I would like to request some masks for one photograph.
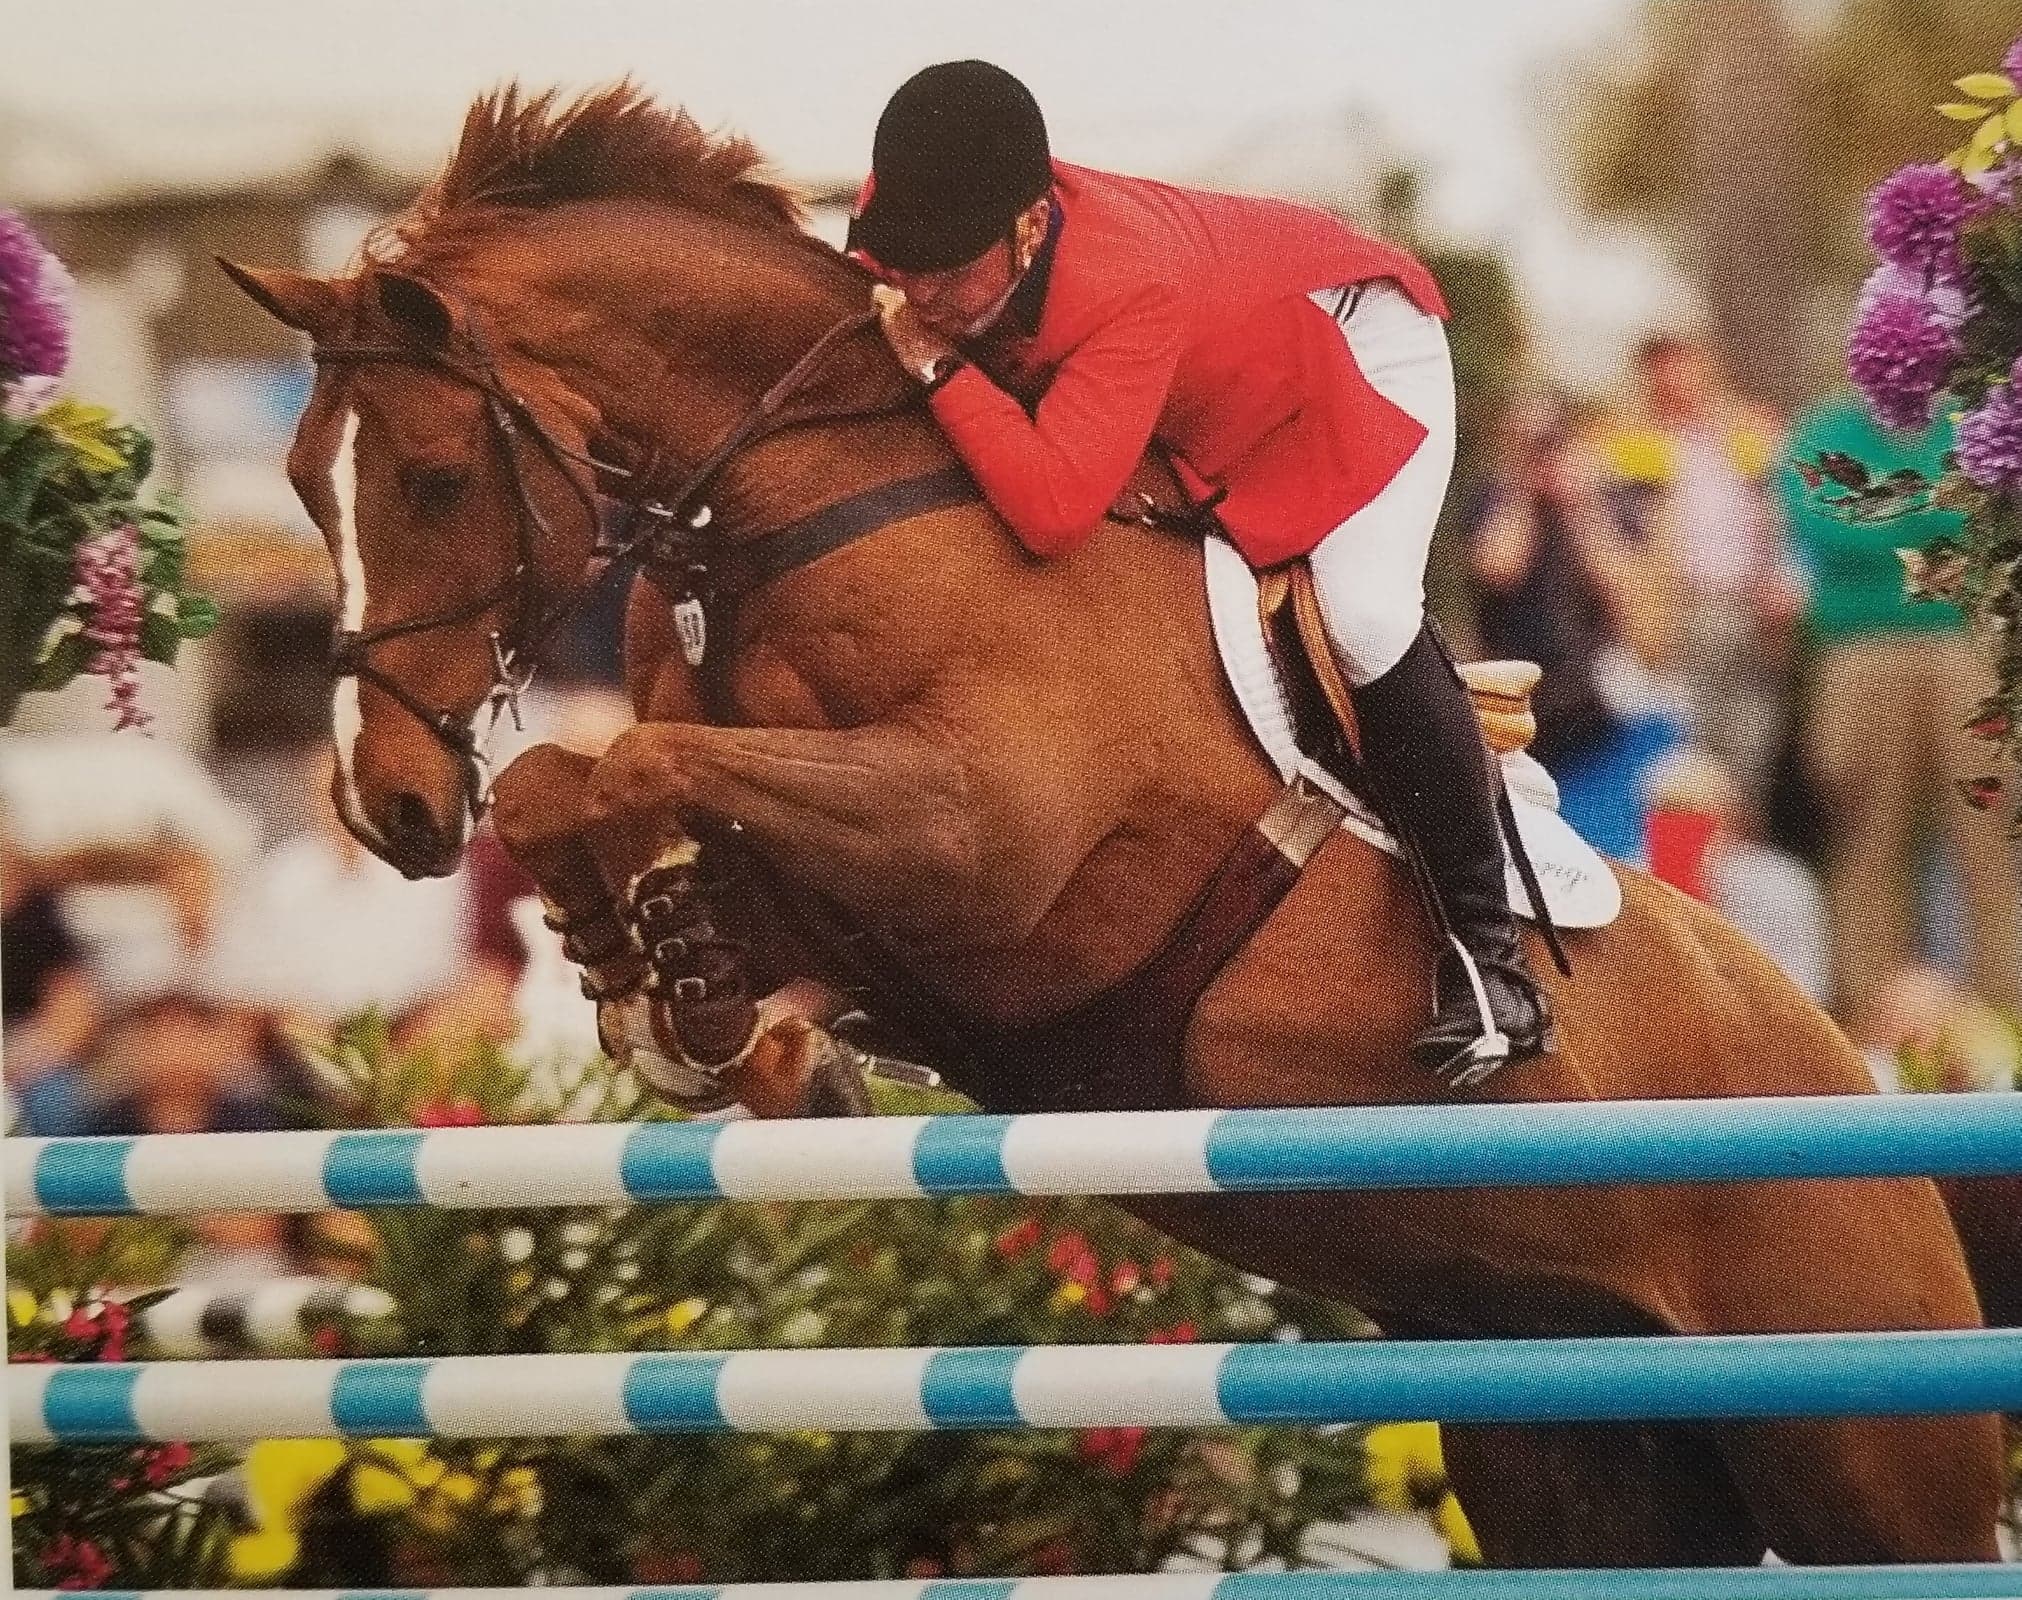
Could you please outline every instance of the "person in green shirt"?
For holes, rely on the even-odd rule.
[[[1810,578],[1809,626],[1817,651],[1805,728],[1806,752],[1828,814],[1827,876],[1834,934],[1834,975],[1838,1014],[1857,1033],[1891,975],[1916,959],[1914,875],[1924,828],[1934,822],[1953,853],[1962,897],[1970,979],[1985,1000],[2014,1010],[2019,1006],[2016,859],[1999,816],[1970,809],[1953,787],[1985,770],[1985,747],[1964,729],[1994,680],[1955,606],[1907,599],[1898,548],[1917,547],[1960,526],[1957,515],[1935,509],[1883,522],[1853,523],[1832,515],[1787,464],[1780,481],[1791,537]],[[1877,476],[1905,466],[1935,477],[1951,440],[1943,418],[1918,435],[1893,432],[1874,421],[1850,392],[1822,400],[1796,422],[1788,454],[1792,460],[1814,460],[1823,451],[1844,452]]]

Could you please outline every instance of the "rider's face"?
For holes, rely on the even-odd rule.
[[[912,272],[886,268],[884,278],[905,293],[907,303],[925,326],[950,341],[964,337],[1008,293],[1016,275],[1015,241],[1009,238],[997,242],[975,260],[954,268],[928,272]]]

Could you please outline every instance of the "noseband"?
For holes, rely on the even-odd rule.
[[[669,492],[653,493],[655,473],[635,471],[572,449],[554,437],[522,398],[506,386],[491,355],[474,329],[467,337],[475,360],[407,343],[318,342],[311,353],[320,366],[403,363],[432,369],[481,395],[495,452],[514,488],[515,564],[497,585],[466,603],[432,615],[334,633],[330,657],[332,675],[370,684],[407,710],[458,762],[472,816],[481,817],[489,804],[489,769],[475,719],[428,705],[370,661],[368,652],[380,642],[463,623],[499,606],[509,608],[507,625],[490,633],[494,681],[478,711],[490,706],[492,727],[503,709],[521,726],[519,700],[552,633],[612,569],[637,563],[673,603],[677,629],[688,664],[700,667],[708,644],[710,609],[890,523],[981,498],[961,467],[946,468],[855,494],[794,524],[733,542],[704,497],[737,452],[790,427],[895,414],[919,403],[911,390],[899,402],[846,410],[795,410],[789,404],[845,342],[877,325],[877,311],[853,313],[829,329]],[[537,555],[553,531],[528,489],[518,440],[528,435],[569,485],[597,526],[589,581],[542,612]],[[569,470],[573,464],[632,486],[628,495],[607,496]]]

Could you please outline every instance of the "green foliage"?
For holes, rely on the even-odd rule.
[[[142,488],[155,462],[152,442],[142,431],[116,422],[104,409],[62,400],[34,417],[16,418],[0,413],[0,724],[7,722],[24,691],[58,689],[91,666],[94,648],[82,634],[88,613],[74,592],[77,547],[117,527],[132,526],[139,544],[138,568],[145,609],[140,642],[145,658],[172,664],[183,640],[204,637],[216,627],[217,609],[207,598],[184,593],[186,510],[171,497],[145,498]]]

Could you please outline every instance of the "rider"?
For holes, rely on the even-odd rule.
[[[928,67],[900,86],[883,113],[848,246],[878,275],[884,332],[899,362],[926,387],[934,417],[1003,520],[1036,557],[1065,556],[1091,535],[1156,437],[1192,493],[1211,499],[1232,540],[1255,568],[1308,558],[1334,652],[1350,685],[1366,764],[1424,860],[1454,936],[1437,961],[1434,1017],[1411,1044],[1415,1060],[1459,1082],[1548,1047],[1550,1011],[1526,964],[1506,888],[1495,784],[1474,709],[1424,615],[1424,570],[1454,451],[1454,389],[1439,287],[1415,258],[1311,208],[1176,187],[1053,161],[1041,109],[1016,77],[971,59]]]

